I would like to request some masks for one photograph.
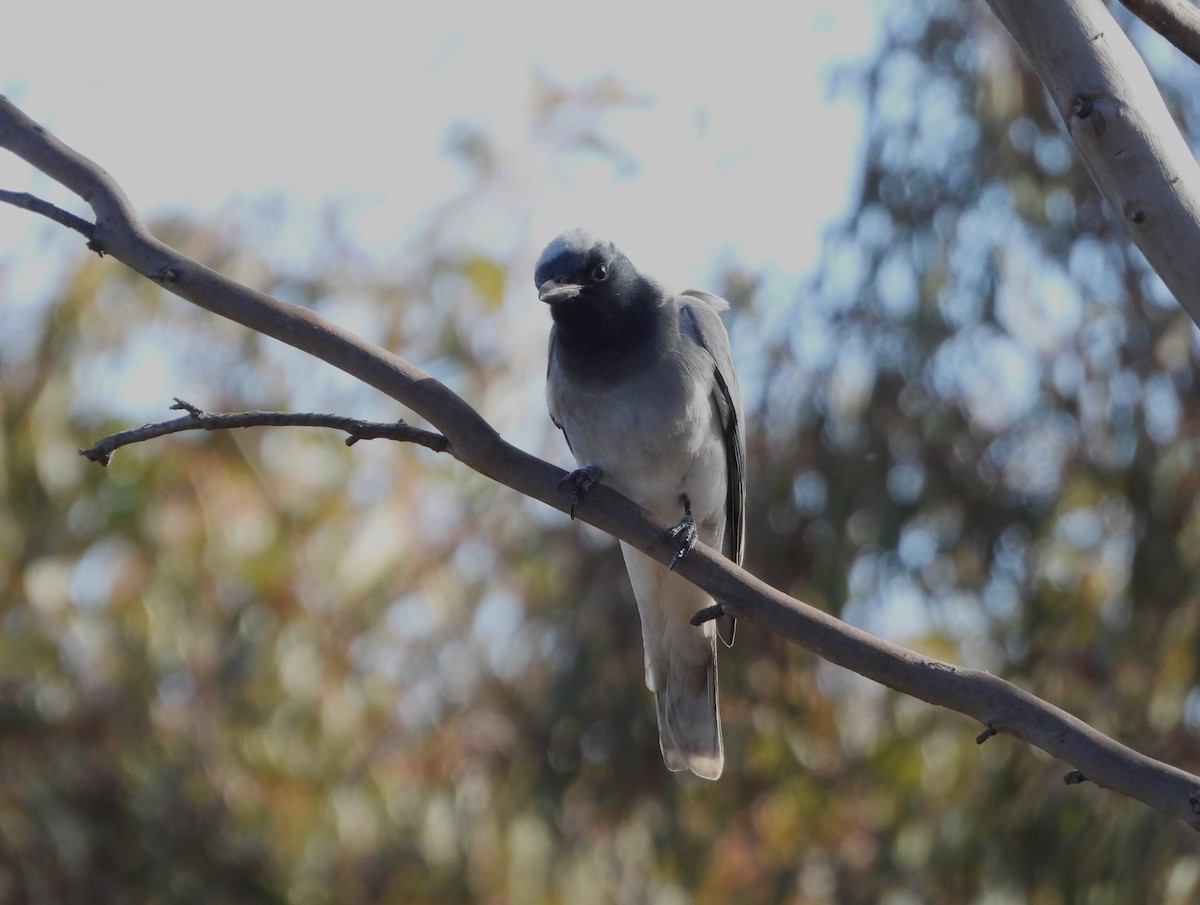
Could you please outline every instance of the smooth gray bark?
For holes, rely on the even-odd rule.
[[[1192,319],[1200,326],[1200,176],[1200,168],[1171,116],[1142,58],[1101,0],[988,0],[990,7],[1026,55],[1049,94],[1093,180],[1128,235]]]

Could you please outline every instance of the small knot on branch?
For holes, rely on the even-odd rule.
[[[1148,218],[1147,209],[1147,204],[1141,199],[1134,198],[1127,201],[1123,206],[1122,212],[1124,217],[1130,222],[1137,226],[1141,226],[1146,223]]]
[[[1077,95],[1072,104],[1072,115],[1080,120],[1089,119],[1097,136],[1103,135],[1106,129],[1106,120],[1103,114],[1098,108],[1094,99],[1083,95]]]
[[[1069,785],[1077,785],[1089,781],[1079,770],[1072,770],[1065,775],[1063,779],[1064,784]]]
[[[994,736],[998,734],[997,730],[990,725],[987,725],[985,729],[975,739],[977,745],[981,745]]]
[[[931,659],[925,659],[922,664],[930,669],[952,673],[957,673],[959,669],[955,665],[942,661]]]

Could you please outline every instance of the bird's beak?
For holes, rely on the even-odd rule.
[[[538,288],[540,300],[551,305],[566,301],[576,297],[581,293],[582,287],[576,284],[564,283],[551,279],[542,283]]]

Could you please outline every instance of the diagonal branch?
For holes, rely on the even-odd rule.
[[[437,452],[447,451],[447,441],[439,434],[411,426],[402,420],[388,423],[373,422],[322,413],[293,413],[257,411],[234,413],[209,413],[177,397],[170,409],[186,411],[187,415],[168,421],[151,423],[107,436],[88,448],[79,450],[81,455],[105,467],[119,448],[174,433],[192,430],[219,430],[263,426],[304,426],[329,428],[347,432],[346,445],[352,445],[360,440],[383,439],[415,443]]]
[[[0,98],[0,144],[81,195],[96,211],[96,242],[105,252],[187,300],[314,355],[373,386],[417,412],[444,435],[449,453],[481,474],[566,513],[570,494],[559,487],[566,472],[508,444],[466,402],[426,373],[310,312],[240,285],[179,254],[150,235],[115,182],[103,169],[48,134],[5,99]],[[1130,749],[1060,709],[991,674],[934,660],[873,636],[780,592],[700,543],[675,570],[723,602],[726,611],[805,648],[827,660],[901,692],[973,717],[986,727],[980,739],[999,732],[1020,738],[1064,761],[1093,783],[1120,792],[1200,829],[1200,777]],[[665,524],[606,486],[597,484],[579,510],[578,517],[665,564],[674,552]]]
[[[1200,63],[1200,9],[1190,0],[1121,0],[1124,6],[1183,53],[1195,62]]]
[[[1200,325],[1200,223],[1200,167],[1176,125],[1143,59],[1101,0],[988,0],[989,7],[1024,53],[1048,93],[1092,179],[1124,230],[1193,321]]]

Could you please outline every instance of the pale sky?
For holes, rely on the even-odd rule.
[[[197,6],[138,1],[107,4],[25,4],[19,39],[6,42],[0,88],[33,117],[112,172],[145,217],[174,210],[199,215],[228,203],[280,191],[313,205],[333,197],[357,197],[353,228],[367,246],[385,255],[397,249],[422,212],[463,188],[464,170],[444,155],[447,132],[456,121],[476,124],[535,177],[553,163],[527,130],[536,73],[571,86],[609,74],[649,103],[605,120],[605,131],[630,149],[639,164],[633,178],[615,179],[611,167],[578,165],[556,178],[529,181],[528,235],[503,239],[533,256],[560,229],[581,224],[615,239],[639,264],[672,285],[705,285],[722,257],[791,281],[812,268],[821,231],[853,192],[862,116],[848,99],[829,104],[827,78],[831,66],[863,57],[876,41],[878,10],[866,0],[819,0],[781,16],[778,3],[744,2],[710,14],[680,5],[633,3],[422,4],[413,12],[375,3],[351,2],[310,13],[292,4],[217,1]],[[6,154],[0,154],[0,188],[38,191],[82,214],[87,211]],[[0,249],[28,239],[36,217],[0,206]]]

